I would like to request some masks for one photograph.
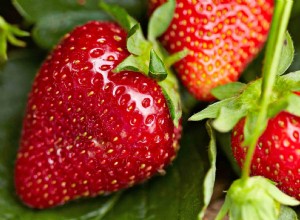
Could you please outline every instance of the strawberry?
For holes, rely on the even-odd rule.
[[[161,37],[161,42],[170,53],[178,52],[186,48],[190,51],[189,55],[175,64],[175,68],[183,83],[187,88],[197,99],[205,101],[210,101],[214,99],[210,92],[212,88],[231,82],[236,81],[249,62],[256,56],[266,40],[271,21],[274,4],[273,0],[243,0],[239,1],[233,0],[223,0],[219,1],[213,0],[202,1],[192,0],[177,0],[174,17],[168,29]],[[150,12],[167,0],[150,0],[149,4]]]
[[[27,108],[24,120],[21,140],[15,167],[15,185],[17,193],[23,202],[28,206],[40,209],[56,206],[81,197],[96,196],[100,194],[113,192],[142,182],[159,172],[163,172],[164,167],[173,160],[178,149],[178,142],[180,135],[180,126],[176,127],[172,120],[166,99],[157,81],[137,72],[125,71],[113,74],[112,70],[129,55],[126,46],[127,33],[117,24],[110,22],[101,22],[93,21],[76,28],[66,36],[42,65],[34,81],[32,90],[29,96]]]
[[[263,176],[270,179],[278,184],[278,188],[289,195],[294,197],[299,200],[300,198],[300,140],[299,136],[300,132],[300,118],[289,113],[283,111],[273,118],[269,120],[266,130],[259,138],[251,165],[251,174],[255,176]],[[245,119],[241,119],[233,130],[231,143],[232,145],[233,154],[240,166],[244,165],[243,164],[247,148],[243,147],[242,145],[244,138],[244,130]]]

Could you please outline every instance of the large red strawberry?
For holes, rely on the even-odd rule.
[[[208,0],[204,1],[196,0],[177,0],[174,17],[168,29],[161,37],[161,41],[168,51],[172,53],[180,51],[186,48],[190,50],[189,55],[174,65],[183,83],[194,96],[200,100],[208,101],[214,99],[210,93],[211,89],[217,86],[231,82],[236,81],[249,62],[255,57],[265,41],[267,37],[272,15],[274,5],[273,0],[268,0],[264,1],[260,0]],[[157,7],[167,0],[149,0],[149,5],[151,13]]]
[[[251,172],[252,175],[259,175],[270,179],[277,183],[279,188],[283,191],[299,200],[300,198],[300,117],[298,117],[286,112],[281,112],[275,117],[269,120],[268,125],[265,131],[259,139],[254,156],[252,161]],[[244,130],[245,119],[242,119],[235,127],[232,134],[232,148],[234,156],[241,167],[242,167],[247,148],[242,146],[244,135],[243,128]]]
[[[94,196],[128,187],[141,182],[162,171],[174,158],[178,148],[179,128],[174,126],[166,100],[161,88],[156,81],[140,73],[127,71],[113,74],[112,70],[129,55],[126,46],[126,32],[115,23],[94,21],[78,27],[65,37],[43,64],[34,81],[32,90],[30,94],[24,121],[20,147],[15,168],[15,184],[17,193],[26,205],[37,208],[46,208],[63,204],[68,201],[81,197]]]

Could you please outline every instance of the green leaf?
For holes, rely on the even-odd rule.
[[[168,0],[167,2],[159,7],[155,10],[150,18],[148,28],[148,39],[153,42],[154,42],[156,38],[163,34],[166,31],[170,24],[173,18],[174,13],[176,4],[176,0]]]
[[[141,29],[140,24],[136,24],[129,30],[127,38],[127,48],[130,53],[136,55],[141,55],[149,52],[151,47],[151,45],[145,38],[143,34]]]
[[[208,161],[206,148],[208,141],[204,126],[190,127],[186,127],[186,132],[183,137],[181,143],[181,148],[178,155],[173,164],[168,167],[165,176],[157,176],[143,184],[126,190],[121,193],[117,193],[107,196],[81,200],[70,203],[61,207],[39,211],[28,208],[21,204],[15,193],[13,181],[13,169],[21,131],[23,114],[25,107],[28,93],[30,89],[32,81],[40,65],[40,59],[45,56],[35,51],[31,52],[25,51],[21,54],[16,55],[10,54],[11,58],[0,72],[0,101],[2,105],[0,110],[0,220],[55,220],[99,220],[103,219],[107,220],[126,219],[130,220],[153,219],[161,220],[170,219],[196,219],[203,205],[203,197],[202,186],[206,173],[204,168],[208,166],[206,161]]]
[[[100,11],[94,10],[82,10],[78,11],[57,12],[44,16],[40,19],[39,19],[33,29],[33,37],[36,43],[41,47],[46,49],[50,49],[60,41],[63,36],[72,30],[75,26],[82,25],[92,20],[107,20],[110,18],[105,13]]]
[[[288,69],[292,62],[293,62],[295,49],[294,48],[293,42],[289,33],[287,31],[286,34],[283,46],[281,53],[280,61],[278,69],[278,75],[280,75],[284,74],[287,69]]]
[[[208,153],[210,165],[210,167],[207,173],[206,174],[203,185],[204,201],[204,205],[201,211],[198,216],[198,219],[203,219],[206,210],[211,200],[211,199],[213,192],[216,175],[216,165],[217,153],[215,135],[213,130],[209,122],[206,123],[206,128],[208,133],[210,137],[210,140],[208,149]]]
[[[100,0],[99,6],[106,12],[111,16],[127,31],[134,27],[133,26],[137,24],[138,22],[128,14],[126,10],[115,4],[108,4],[106,3],[102,0]]]
[[[211,90],[212,95],[218,99],[221,100],[233,97],[238,95],[246,88],[246,84],[239,82],[232,82],[234,83],[230,83],[220,86],[219,86]]]
[[[189,120],[190,121],[198,121],[209,118],[217,118],[222,107],[226,106],[230,106],[231,104],[235,103],[236,99],[237,98],[229,98],[231,99],[226,99],[215,103],[210,105],[206,108],[190,117]]]
[[[149,72],[149,76],[154,79],[158,81],[164,80],[167,76],[168,75],[167,70],[162,60],[161,59],[153,49],[150,52],[150,59]]]
[[[280,212],[278,220],[298,220],[298,219],[297,215],[295,211],[289,207],[282,205],[281,204],[280,211]]]

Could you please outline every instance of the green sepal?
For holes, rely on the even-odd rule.
[[[288,195],[284,193],[276,187],[275,183],[265,178],[259,177],[263,179],[262,181],[262,185],[263,185],[266,191],[274,199],[281,204],[291,206],[296,206],[300,205],[300,202],[294,198],[289,196]]]
[[[138,23],[135,19],[130,16],[129,15],[126,10],[119,6],[114,4],[108,4],[106,3],[102,0],[100,0],[99,5],[100,8],[106,12],[112,17],[128,32],[129,32],[132,27],[136,24]]]
[[[181,51],[177,52],[173,54],[172,54],[165,59],[165,63],[166,67],[170,67],[175,63],[179,61],[185,57],[189,54],[189,50],[186,48],[185,48]]]
[[[232,97],[234,98],[231,98],[219,101],[219,102],[214,103],[210,105],[206,108],[199,112],[193,115],[189,118],[189,121],[200,121],[204,119],[211,118],[211,119],[216,118],[219,114],[220,109],[225,106],[232,105],[235,101],[236,103],[236,98]]]
[[[148,38],[151,42],[155,42],[156,38],[162,35],[167,29],[172,21],[174,12],[175,12],[176,2],[175,0],[168,0],[167,2],[159,7],[155,10],[150,18],[148,26]]]
[[[299,117],[300,117],[300,96],[293,93],[291,93],[288,97],[288,105],[285,109],[285,111],[289,112],[290,113]]]
[[[296,72],[289,73],[279,77],[277,77],[276,83],[275,85],[275,89],[278,88],[283,91],[300,91],[300,71],[296,71]]]
[[[152,49],[150,52],[150,59],[149,72],[149,76],[154,79],[158,81],[164,80],[167,76],[168,75],[167,70],[164,64],[164,63],[154,50]]]
[[[114,73],[118,73],[122,71],[131,71],[144,73],[146,75],[148,71],[148,67],[146,63],[145,63],[143,58],[138,56],[132,55],[130,55],[126,58],[114,69],[113,70]]]
[[[213,124],[214,128],[220,132],[227,132],[231,130],[239,120],[245,116],[247,116],[246,120],[246,124],[244,129],[245,139],[244,145],[246,146],[250,143],[252,138],[254,138],[252,130],[256,127],[257,113],[260,107],[261,79],[258,79],[246,85],[238,82],[229,84],[215,88],[212,93],[218,98],[222,100],[212,104],[188,119],[191,121],[199,121],[207,118],[214,119]],[[295,91],[300,91],[300,71],[277,77],[267,112],[267,117],[261,121],[260,134],[264,131],[267,125],[268,119],[274,117],[280,112],[285,110],[295,115],[300,116],[300,97],[292,92]]]
[[[221,220],[228,213],[231,220],[242,220],[246,219],[265,220],[277,220],[279,216],[280,210],[280,203],[286,205],[291,205],[295,206],[300,204],[297,200],[287,195],[282,192],[269,180],[260,176],[256,176],[245,179],[239,179],[233,182],[226,195],[225,202],[222,207],[215,220]]]
[[[221,86],[215,87],[215,88],[211,90],[211,94],[215,97],[220,100],[226,99],[241,94],[246,87],[247,85],[243,83],[239,82],[232,82],[234,83],[229,83]]]
[[[15,46],[22,47],[26,46],[26,44],[25,42],[18,39],[15,37],[24,37],[29,36],[29,33],[20,29],[17,27],[6,22],[3,17],[0,16],[0,64],[5,62],[7,59],[7,42]]]
[[[127,70],[127,71],[131,71],[140,72],[146,75],[148,75],[149,69],[150,55],[150,51],[152,47],[151,43],[145,39],[139,23],[137,23],[132,26],[128,32],[127,39],[127,48],[128,50],[131,54],[118,65],[113,71],[115,73]],[[127,14],[127,17],[130,17],[125,10],[124,9],[123,14]]]
[[[162,81],[158,82],[162,89],[165,97],[167,101],[171,117],[172,117],[174,125],[177,127],[179,126],[179,122],[182,116],[182,110],[181,99],[180,99],[178,83],[174,73],[170,72],[172,70],[168,70],[168,74],[166,79]]]
[[[279,220],[298,220],[297,214],[292,208],[282,205],[280,207],[280,213],[278,219]]]
[[[277,102],[273,102],[269,104],[268,109],[267,116],[268,118],[272,118],[274,117],[283,110],[284,110],[288,107],[289,103],[288,98],[289,97],[285,96],[282,98],[275,101]]]
[[[284,74],[287,69],[288,69],[292,62],[293,62],[295,49],[294,48],[293,42],[289,33],[287,32],[286,31],[285,38],[282,49],[281,53],[280,62],[278,67],[278,71],[277,74],[280,75]]]
[[[213,121],[213,124],[214,128],[220,132],[224,132],[222,133],[228,132],[233,129],[233,128],[241,118],[242,118],[246,115],[246,111],[242,106],[238,105],[237,105],[233,108],[223,107],[220,109],[218,117]]]
[[[141,29],[140,24],[137,23],[129,30],[127,38],[127,48],[130,53],[135,55],[140,56],[145,53],[146,53],[150,50],[151,46],[151,43],[145,39],[145,38]]]

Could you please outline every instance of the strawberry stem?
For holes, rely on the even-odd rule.
[[[275,5],[275,9],[266,49],[265,58],[265,63],[263,69],[262,88],[262,92],[259,100],[260,110],[258,113],[256,124],[251,141],[248,146],[248,150],[242,172],[242,179],[247,180],[250,175],[251,162],[254,154],[257,142],[262,133],[261,129],[261,125],[265,124],[267,120],[267,112],[271,96],[277,73],[277,70],[279,65],[281,52],[285,34],[290,16],[293,3],[293,0],[277,0]]]

